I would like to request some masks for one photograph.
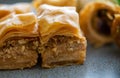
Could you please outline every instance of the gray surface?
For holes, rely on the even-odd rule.
[[[89,45],[87,49],[87,57],[86,61],[84,65],[68,66],[61,67],[50,69],[43,69],[39,67],[39,65],[36,66],[30,69],[20,70],[11,70],[13,71],[7,70],[0,70],[0,78],[120,78],[120,49],[115,46],[112,44],[113,45],[109,45],[96,49],[94,48]],[[11,3],[19,1],[19,0],[0,0],[0,3],[4,2],[5,3],[9,3],[7,2]],[[26,1],[31,1],[29,0],[25,0]],[[23,0],[21,0],[21,1],[25,1]]]

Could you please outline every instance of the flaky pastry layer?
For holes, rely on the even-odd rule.
[[[38,36],[38,29],[36,17],[33,13],[25,13],[27,14],[22,14],[14,15],[13,18],[8,19],[1,22],[0,23],[0,44],[1,46],[3,42],[4,43],[5,40],[12,37],[17,37],[15,36],[20,37],[34,37]]]
[[[41,5],[40,7],[40,11],[38,13],[38,19],[39,27],[39,31],[41,35],[42,39],[41,38],[42,43],[47,42],[45,41],[49,40],[49,38],[55,35],[64,35],[75,36],[81,38],[79,37],[83,37],[82,31],[80,29],[79,23],[78,19],[79,21],[78,15],[75,10],[75,7],[57,7],[49,5]]]

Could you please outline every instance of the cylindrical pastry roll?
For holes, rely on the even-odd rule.
[[[116,14],[116,9],[115,5],[109,2],[106,3],[102,2],[92,2],[85,6],[80,13],[80,24],[81,28],[83,31],[85,35],[92,44],[94,44],[95,47],[99,47],[105,44],[112,42],[111,33],[111,29],[110,31],[114,17],[115,12]]]
[[[76,6],[76,0],[33,0],[33,5],[36,9],[37,8],[42,4],[47,4],[57,6]]]
[[[40,11],[38,19],[39,29],[40,35],[41,35],[40,39],[41,43],[41,48],[40,46],[39,50],[41,54],[42,60],[42,67],[49,68],[57,66],[67,65],[78,64],[83,64],[84,61],[86,56],[86,40],[81,31],[79,25],[79,17],[75,10],[75,7],[58,7],[47,5],[41,5],[40,8],[41,11]]]
[[[34,14],[30,13],[25,13],[27,14],[21,14],[15,15],[11,18],[3,21],[1,22],[0,23],[0,69],[21,69],[33,66],[37,63],[37,60],[38,56],[36,51],[38,46],[38,28],[36,22],[37,22],[36,20],[36,16]]]
[[[120,48],[120,15],[115,15],[115,20],[114,18],[112,29],[111,27],[112,34],[112,38],[113,36],[115,43],[116,41],[116,45],[117,43]]]

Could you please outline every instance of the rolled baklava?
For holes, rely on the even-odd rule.
[[[116,14],[118,15],[115,15],[115,18],[113,22],[113,26],[111,28],[112,34],[112,38],[113,36],[114,40],[119,47],[120,47],[120,15]]]
[[[21,14],[15,15],[10,19],[5,20],[1,22],[0,23],[0,69],[21,69],[30,67],[34,66],[37,62],[38,54],[37,55],[38,39],[38,29],[37,25],[36,16],[32,13],[27,13],[25,14]]]
[[[111,28],[114,18],[114,14],[117,13],[116,8],[116,7],[113,3],[109,2],[92,2],[88,4],[82,9],[82,11],[80,13],[80,24],[81,28],[83,31],[85,35],[90,42],[91,43],[96,47],[99,47],[105,44],[110,43],[114,40],[112,40],[111,32]]]
[[[76,0],[33,0],[33,5],[36,9],[37,8],[42,4],[47,4],[57,6],[76,6]]]
[[[58,7],[47,5],[42,5],[40,6],[41,12],[39,13],[38,20],[38,25],[40,36],[40,40],[41,44],[39,48],[39,52],[41,53],[42,63],[42,67],[49,68],[53,67],[66,65],[79,64],[83,64],[84,61],[86,56],[86,39],[83,35],[81,29],[80,31],[79,22],[79,17],[75,10],[75,7]]]

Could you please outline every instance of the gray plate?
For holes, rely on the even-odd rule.
[[[5,71],[1,70],[0,73],[0,78],[120,78],[120,49],[118,48],[113,44],[109,45],[107,45],[103,47],[96,49],[92,47],[89,44],[87,50],[87,54],[86,63],[85,61],[84,65],[69,66],[59,67],[51,69],[44,69],[40,68],[40,66],[38,65],[30,69],[20,70],[3,70]],[[0,0],[0,3],[12,3],[19,2],[19,0]],[[31,0],[25,0],[27,3],[27,1],[29,1],[30,3]],[[23,2],[24,0],[22,0],[20,1]]]

